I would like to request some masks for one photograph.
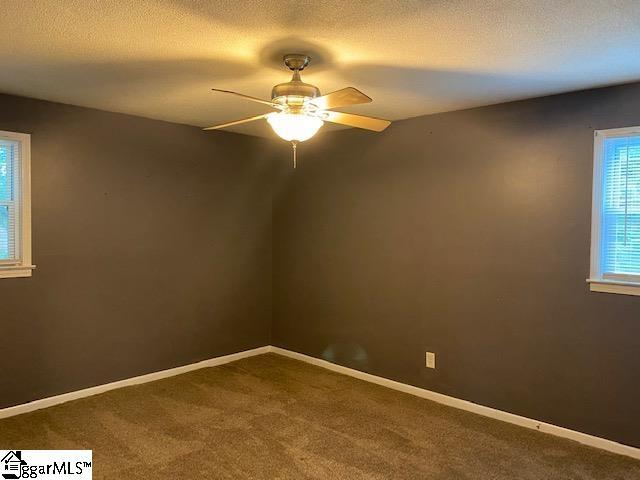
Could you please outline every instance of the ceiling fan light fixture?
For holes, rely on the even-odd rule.
[[[307,140],[314,136],[324,123],[320,118],[302,113],[293,113],[280,112],[267,115],[266,119],[276,134],[285,140],[295,142],[302,142]]]
[[[204,130],[215,130],[264,119],[268,122],[276,134],[284,140],[291,142],[293,153],[293,167],[297,165],[297,144],[313,137],[322,126],[326,122],[380,132],[390,125],[390,121],[377,118],[340,112],[333,109],[347,106],[370,103],[372,99],[354,87],[347,87],[322,96],[317,86],[302,81],[300,73],[309,64],[310,56],[303,54],[287,54],[283,58],[285,65],[294,72],[290,81],[276,85],[272,88],[271,100],[265,100],[236,92],[214,88],[213,91],[228,94],[268,106],[278,112],[267,113],[204,128]]]

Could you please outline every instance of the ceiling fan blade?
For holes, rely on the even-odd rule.
[[[206,131],[220,129],[239,124],[250,122],[264,118],[265,118],[270,114],[263,114],[238,120],[205,128],[202,129]]]
[[[280,106],[270,101],[261,99],[243,94],[231,91],[224,90],[212,88],[212,91],[234,95],[252,101],[268,105],[274,108],[278,108]]]
[[[340,112],[326,111],[321,114],[320,118],[326,121],[339,124],[346,125],[363,129],[377,131],[381,131],[385,129],[390,125],[390,121],[373,117],[364,116]]]
[[[310,102],[318,107],[318,108],[323,110],[337,108],[345,106],[368,103],[372,102],[372,99],[360,91],[353,87],[348,87],[343,89],[335,91],[320,97],[314,99]]]

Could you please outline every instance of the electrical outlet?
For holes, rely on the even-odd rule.
[[[429,368],[435,369],[436,367],[436,362],[435,353],[431,352],[426,352],[426,367]]]

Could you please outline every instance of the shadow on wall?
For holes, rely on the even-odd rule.
[[[337,342],[329,345],[322,351],[321,358],[330,362],[341,365],[347,365],[353,368],[364,371],[368,371],[369,361],[369,356],[361,345],[351,342]]]

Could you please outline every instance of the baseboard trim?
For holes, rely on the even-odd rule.
[[[23,404],[0,409],[0,419],[6,418],[38,410],[128,386],[137,385],[178,375],[199,369],[221,365],[245,358],[270,352],[301,361],[365,381],[430,400],[449,406],[571,440],[606,451],[634,458],[640,460],[640,449],[584,433],[477,404],[471,402],[349,368],[321,359],[274,346],[264,346],[206,360],[191,364],[151,373],[38,400]]]
[[[124,387],[141,384],[174,376],[204,368],[217,366],[245,358],[270,352],[271,350],[269,346],[264,346],[248,350],[239,352],[165,370],[142,375],[84,389],[33,401],[28,403],[18,405],[0,409],[0,419],[6,418],[65,403],[70,401],[87,397]]]
[[[640,460],[640,449],[609,440],[540,421],[521,416],[428,390],[374,375],[332,363],[328,361],[278,347],[270,346],[269,351],[278,354],[369,382],[423,398],[442,404],[488,417],[578,442],[593,447],[610,452],[634,458]]]

